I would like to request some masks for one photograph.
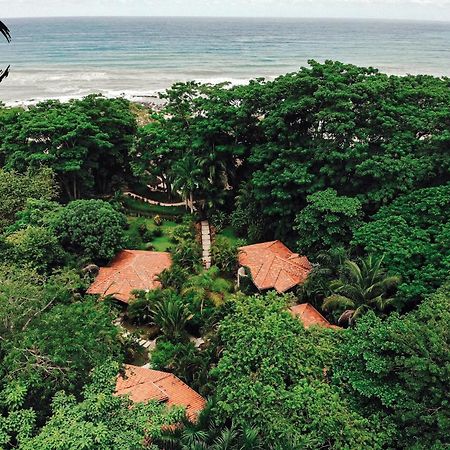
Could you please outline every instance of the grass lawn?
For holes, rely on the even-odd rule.
[[[178,224],[172,221],[165,220],[161,226],[157,227],[154,223],[153,219],[141,217],[139,218],[133,217],[129,217],[128,222],[130,226],[127,232],[129,242],[129,246],[131,249],[142,250],[146,250],[150,243],[155,251],[165,252],[174,245],[170,240],[170,231],[178,225]],[[156,229],[160,229],[162,232],[162,236],[152,238],[152,240],[148,242],[144,242],[139,231],[140,226],[145,224],[150,233]]]
[[[156,251],[166,251],[174,245],[170,240],[170,233],[172,229],[178,225],[174,222],[170,221],[164,221],[163,225],[157,227],[152,220],[150,225],[149,223],[149,228],[153,229],[157,228],[161,228],[164,234],[160,237],[154,237],[151,243]]]
[[[237,241],[242,241],[236,234],[233,228],[230,226],[231,227],[226,227],[223,231],[217,235],[220,236],[227,238],[232,244],[236,244],[239,242]]]

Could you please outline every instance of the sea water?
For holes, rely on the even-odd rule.
[[[195,80],[214,83],[227,80],[233,83],[246,83],[250,78],[263,77],[271,79],[278,75],[297,70],[311,59],[322,61],[329,59],[365,66],[372,66],[391,74],[423,73],[441,76],[450,76],[450,23],[399,21],[323,19],[176,18],[63,18],[9,19],[5,21],[10,28],[14,40],[9,44],[0,39],[0,68],[11,65],[11,74],[0,86],[0,100],[9,104],[30,102],[50,98],[68,99],[96,92],[111,96],[124,95],[130,99],[151,96],[178,81]]]

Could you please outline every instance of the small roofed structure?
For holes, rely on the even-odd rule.
[[[132,291],[136,290],[149,290],[159,288],[160,284],[157,277],[162,271],[171,267],[172,263],[170,254],[165,252],[140,251],[136,250],[122,250],[108,266],[100,268],[99,273],[95,280],[88,290],[87,294],[97,294],[102,297],[111,296],[120,301],[128,304],[133,297]]]
[[[119,374],[117,379],[115,395],[129,395],[130,399],[135,403],[152,401],[153,400],[165,404],[169,407],[176,406],[181,406],[186,408],[186,414],[190,420],[196,420],[200,412],[204,409],[206,402],[204,398],[174,375],[173,374],[131,365],[125,365],[125,375]]]
[[[279,240],[241,247],[239,250],[239,265],[249,269],[254,285],[261,291],[270,289],[274,289],[280,293],[283,293],[304,282],[313,268],[307,257],[294,253],[281,242]]]
[[[289,311],[296,318],[300,319],[306,329],[312,326],[321,326],[327,328],[340,329],[340,327],[331,324],[320,312],[309,303],[305,303],[291,307]]]

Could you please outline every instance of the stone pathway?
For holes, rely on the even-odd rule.
[[[150,351],[154,350],[156,346],[156,339],[152,341],[138,338],[132,336],[132,334],[122,326],[122,320],[119,318],[112,323],[121,329],[122,336],[127,337],[133,337],[136,343],[142,347]]]
[[[201,228],[202,246],[203,250],[202,259],[204,265],[206,269],[210,268],[212,264],[211,255],[211,235],[209,222],[205,220],[201,222]]]
[[[124,192],[124,195],[134,199],[137,200],[153,205],[169,207],[181,207],[181,206],[185,207],[187,203],[183,202],[173,203],[167,203],[155,201],[131,192]],[[194,202],[194,210],[196,210],[195,205],[196,202]]]

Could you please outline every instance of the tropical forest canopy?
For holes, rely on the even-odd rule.
[[[450,445],[450,407],[447,393],[450,380],[450,79],[423,75],[399,77],[336,62],[311,62],[309,66],[271,81],[258,79],[242,86],[178,83],[163,93],[164,107],[156,112],[121,98],[109,99],[96,95],[64,103],[49,100],[27,108],[0,108],[0,448],[11,449],[328,449],[444,449]],[[129,399],[114,396],[114,381],[122,363],[149,363],[130,334],[124,335],[114,323],[119,315],[135,330],[157,340],[149,360],[153,368],[173,373],[209,400],[197,423],[189,420],[180,409],[169,410],[155,403],[132,405]],[[311,261],[313,268],[306,282],[287,294],[258,293],[251,284],[236,287],[238,246],[278,239]],[[85,293],[99,266],[108,264],[121,249],[171,251],[173,265],[159,276],[161,289],[137,292],[126,310],[111,298],[103,301]],[[336,328],[305,327],[287,311],[291,305],[307,302],[315,306]],[[203,269],[196,222],[207,217],[215,229],[211,270]],[[152,205],[138,200],[142,197],[153,199]]]

